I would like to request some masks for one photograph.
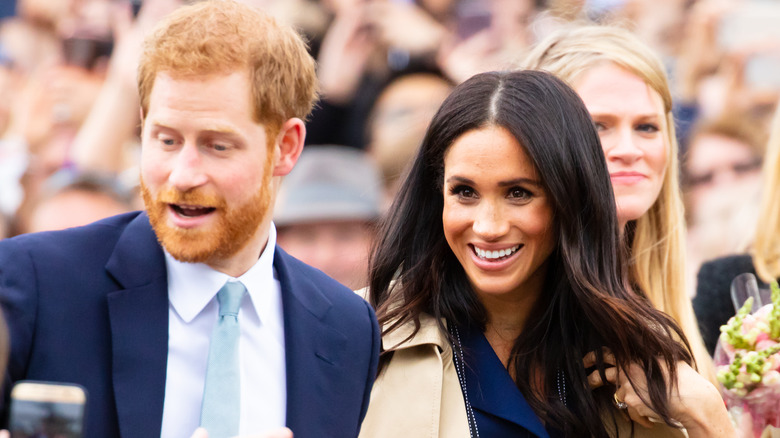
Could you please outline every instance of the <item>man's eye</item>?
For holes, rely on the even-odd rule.
[[[163,139],[161,140],[164,145],[170,146],[174,146],[175,144],[175,140],[167,138],[168,139]]]

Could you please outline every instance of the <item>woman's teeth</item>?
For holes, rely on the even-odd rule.
[[[510,256],[519,249],[522,245],[516,245],[513,247],[496,251],[484,250],[474,247],[476,254],[482,259],[490,260],[494,260]]]

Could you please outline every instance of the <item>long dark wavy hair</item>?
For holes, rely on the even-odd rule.
[[[589,352],[596,351],[597,369],[606,383],[602,346],[610,350],[621,369],[635,363],[643,369],[649,385],[649,403],[666,423],[672,425],[667,402],[676,381],[675,365],[678,361],[693,362],[687,340],[675,322],[652,306],[644,296],[632,291],[627,280],[625,246],[621,243],[612,188],[601,145],[587,109],[575,92],[555,76],[537,71],[480,73],[455,88],[436,113],[402,187],[381,227],[370,264],[370,299],[385,334],[405,324],[414,322],[416,334],[422,313],[435,317],[446,334],[445,321],[484,329],[488,317],[462,267],[445,240],[442,223],[444,154],[453,142],[468,131],[491,126],[502,126],[518,140],[535,166],[552,208],[556,245],[549,259],[544,289],[511,352],[509,368],[518,387],[540,418],[571,436],[607,437],[607,428],[599,415],[604,412],[616,412],[611,403],[615,387],[608,385],[596,391],[590,390],[582,358]],[[568,383],[567,405],[557,397],[557,372],[563,372]],[[385,364],[392,355],[392,351],[384,351],[381,363]],[[669,383],[663,378],[662,363],[669,369]]]

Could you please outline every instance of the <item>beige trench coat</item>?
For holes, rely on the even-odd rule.
[[[361,429],[360,438],[470,438],[463,396],[452,359],[452,348],[433,317],[423,314],[419,332],[408,341],[402,342],[412,332],[413,324],[408,324],[385,336],[382,341],[384,350],[398,347],[388,365],[382,370],[373,387],[369,407]],[[636,424],[634,438],[667,438],[686,437],[685,433],[662,424],[656,424],[651,430]],[[620,415],[615,415],[619,422],[620,437],[629,437],[631,424]]]

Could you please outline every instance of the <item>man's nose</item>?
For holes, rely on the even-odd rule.
[[[208,178],[204,168],[203,159],[196,146],[185,144],[173,158],[173,162],[169,178],[169,182],[173,188],[183,192],[205,184]]]

